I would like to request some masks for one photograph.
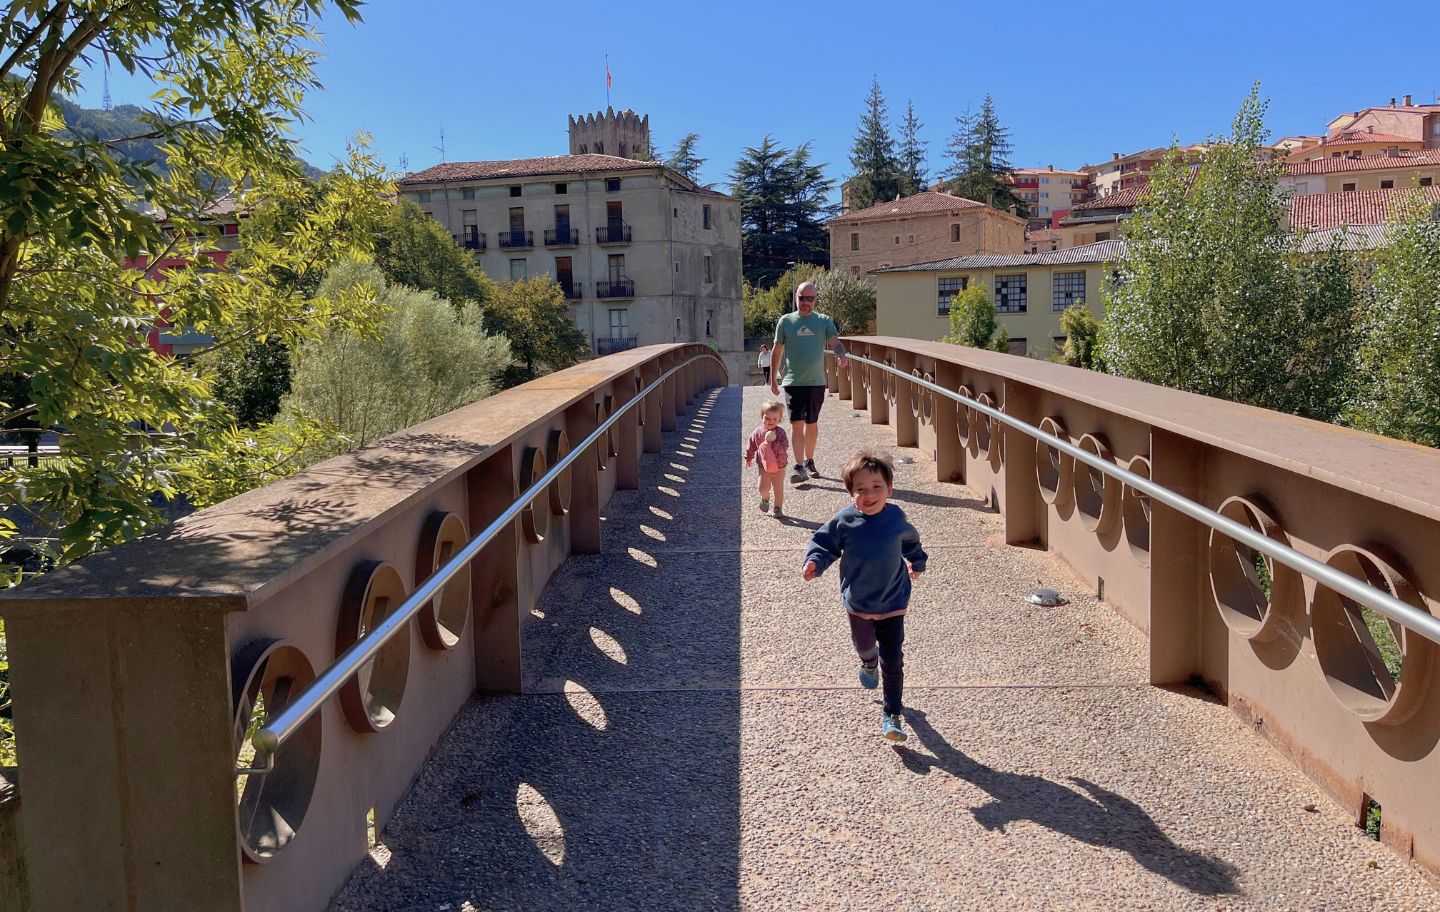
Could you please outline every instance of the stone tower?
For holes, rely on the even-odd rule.
[[[569,154],[597,153],[639,160],[647,160],[651,149],[649,120],[648,115],[641,116],[628,109],[618,114],[610,107],[605,112],[569,117]]]

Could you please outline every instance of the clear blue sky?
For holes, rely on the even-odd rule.
[[[1283,5],[1227,0],[1182,4],[1029,3],[1017,6],[924,0],[906,4],[832,3],[813,13],[810,4],[742,0],[727,4],[637,6],[595,2],[508,3],[426,0],[373,0],[355,28],[333,15],[324,22],[323,89],[306,100],[312,120],[298,128],[306,159],[328,168],[355,130],[367,130],[392,168],[406,155],[412,171],[437,163],[441,128],[449,161],[518,158],[567,152],[566,116],[605,108],[605,53],[614,78],[611,105],[650,114],[654,145],[665,153],[687,132],[699,132],[704,181],[724,183],[737,157],[768,134],[787,148],[808,140],[837,182],[850,173],[848,152],[872,76],[878,78],[896,121],[913,98],[934,175],[955,118],[990,92],[1013,141],[1015,165],[1071,167],[1177,139],[1188,144],[1225,129],[1254,80],[1268,99],[1271,134],[1321,133],[1332,115],[1412,93],[1417,103],[1434,101],[1440,85],[1433,44],[1440,19],[1434,0],[1394,0],[1374,10],[1332,0]],[[113,103],[143,103],[151,87],[112,72]],[[98,74],[78,100],[100,106]]]

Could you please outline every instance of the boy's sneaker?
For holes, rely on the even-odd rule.
[[[803,464],[809,476],[816,478],[822,477],[815,465],[813,459],[809,459]]]
[[[886,740],[896,744],[903,743],[908,739],[903,727],[901,717],[897,714],[886,713],[883,717],[882,728],[882,735]]]
[[[879,677],[878,668],[878,664],[870,665],[862,663],[859,669],[858,675],[862,687],[874,690],[878,685]]]
[[[770,503],[769,499],[762,498],[759,502],[759,510],[763,513],[768,513],[770,509]]]
[[[793,468],[789,481],[793,484],[798,484],[807,481],[808,478],[805,466],[801,464],[796,464]]]

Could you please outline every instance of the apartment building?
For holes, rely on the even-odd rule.
[[[1124,155],[1114,152],[1110,161],[1095,165],[1085,165],[1080,169],[1090,175],[1093,190],[1090,199],[1099,199],[1121,191],[1144,187],[1148,182],[1150,172],[1163,161],[1170,150],[1166,147],[1156,147]],[[1180,148],[1179,152],[1184,161],[1192,164],[1199,161],[1205,154],[1206,144],[1196,144]]]
[[[1108,241],[1059,251],[1030,254],[964,256],[872,271],[877,291],[877,334],[937,341],[949,331],[950,298],[967,287],[980,286],[995,306],[997,322],[1007,329],[1012,354],[1048,356],[1064,345],[1065,337],[1060,328],[1060,316],[1071,305],[1083,305],[1098,318],[1104,316],[1099,291],[1109,263],[1121,255],[1122,242]]]
[[[206,207],[202,219],[206,229],[203,235],[190,234],[187,243],[178,244],[167,256],[155,258],[145,251],[125,265],[129,268],[144,270],[148,276],[162,277],[168,270],[187,267],[198,257],[203,256],[217,269],[223,268],[230,254],[238,248],[242,220],[247,214],[236,198],[227,196]],[[193,327],[176,325],[169,321],[169,310],[162,307],[158,318],[147,334],[147,343],[158,354],[169,357],[184,357],[213,344],[216,340],[213,335],[196,331]],[[150,212],[168,237],[176,233],[164,210],[157,207]]]
[[[1399,105],[1392,96],[1388,106],[1377,106],[1339,115],[1331,120],[1327,127],[1327,138],[1354,133],[1387,134],[1402,140],[1419,142],[1426,149],[1440,148],[1440,104],[1413,104],[1411,95],[1406,94]]]
[[[1350,192],[1301,195],[1291,198],[1288,203],[1288,220],[1291,228],[1312,233],[1343,227],[1386,225],[1402,212],[1402,204],[1419,194],[1421,204],[1432,207],[1440,206],[1440,186],[1431,184],[1419,189],[1404,187],[1359,190]]]
[[[1310,194],[1392,189],[1440,185],[1440,148],[1430,149],[1399,149],[1378,154],[1326,157],[1288,162],[1280,179],[1280,188],[1288,194],[1297,196]]]
[[[589,152],[529,159],[445,163],[405,177],[398,183],[401,193],[446,227],[486,273],[499,282],[549,274],[563,288],[576,324],[590,337],[596,356],[661,342],[684,341],[713,344],[724,358],[736,383],[750,366],[743,352],[742,286],[738,200],[704,188],[659,163]],[[590,123],[571,135],[583,148],[606,142]],[[626,153],[649,139],[622,122]],[[617,151],[622,140],[611,137]]]
[[[1092,198],[1091,176],[1087,171],[1058,169],[1051,165],[1044,169],[1036,168],[1015,169],[1011,174],[1016,195],[1027,203],[1029,211],[1029,228],[1036,230],[1043,229],[1049,226],[1055,214],[1065,211]]]
[[[829,220],[831,267],[860,275],[876,269],[962,255],[988,253],[1020,253],[1024,248],[1027,220],[981,203],[939,191],[926,191],[842,215]]]
[[[1120,237],[1120,225],[1134,210],[1144,190],[1144,186],[1133,186],[1122,191],[1116,191],[1072,208],[1059,222],[1060,248],[1064,249],[1114,240]]]

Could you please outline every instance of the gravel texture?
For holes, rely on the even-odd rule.
[[[879,694],[859,688],[834,573],[807,585],[797,572],[811,531],[847,501],[835,474],[844,458],[863,444],[894,452],[892,433],[830,398],[817,462],[827,477],[787,491],[785,520],[757,511],[753,471],[742,469],[739,452],[765,391],[718,391],[697,405],[643,465],[641,490],[618,493],[607,510],[603,553],[572,558],[556,575],[525,629],[525,694],[476,700],[462,713],[387,826],[379,846],[335,901],[336,910],[866,910],[1057,909],[1434,910],[1440,897],[1417,871],[1353,826],[1347,815],[1263,741],[1205,693],[1145,687],[1145,640],[1044,552],[1002,546],[1000,519],[964,487],[936,484],[928,461],[898,466],[896,499],[920,530],[932,562],[916,585],[906,639],[908,745],[891,748],[879,739]],[[1037,584],[1059,589],[1070,601],[1056,609],[1031,606],[1022,597]]]

